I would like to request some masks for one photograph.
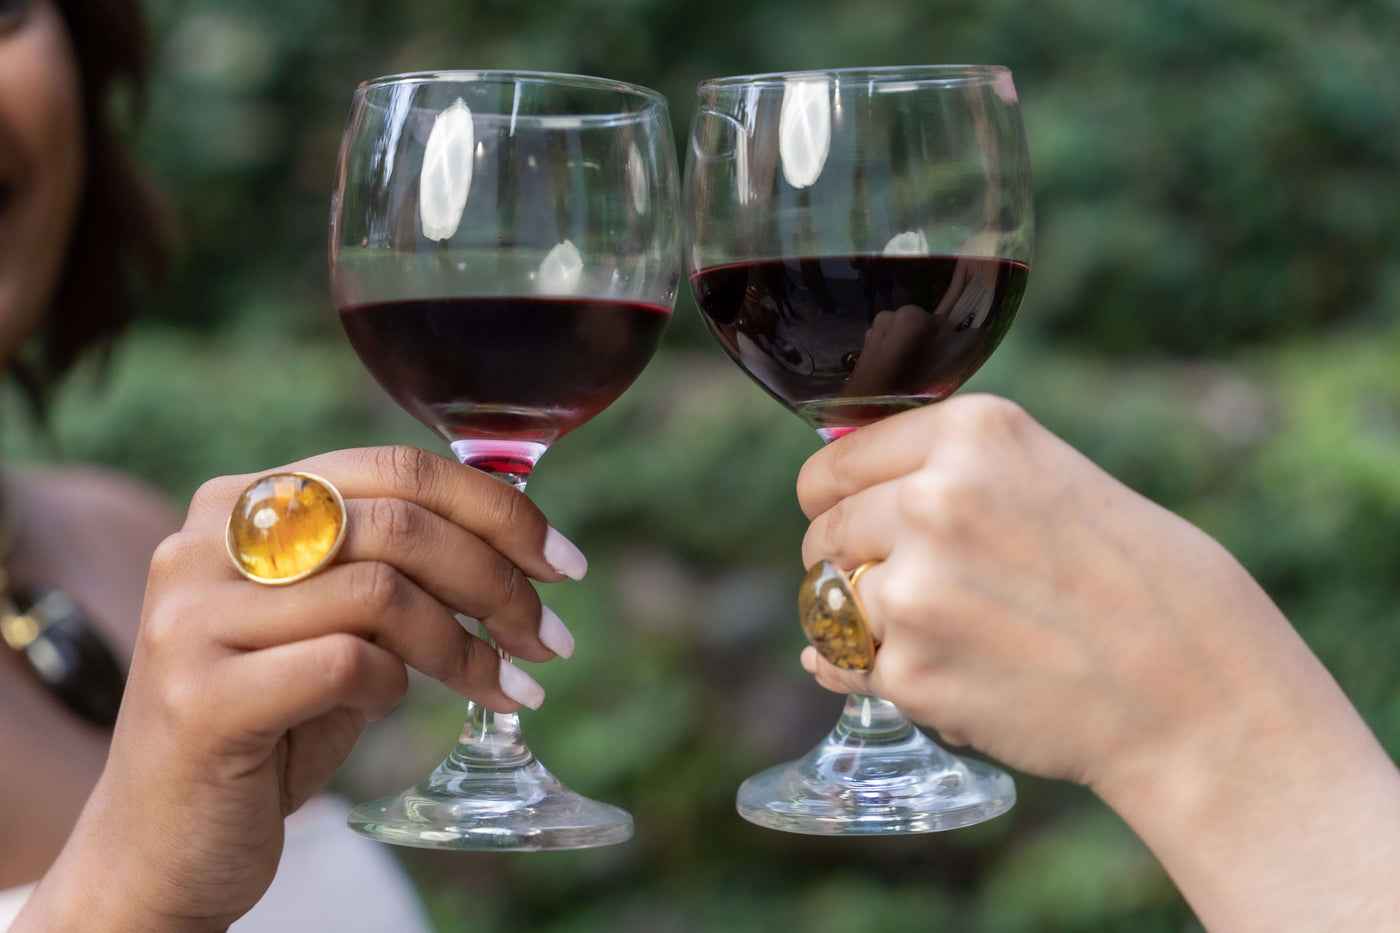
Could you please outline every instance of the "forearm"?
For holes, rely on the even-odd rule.
[[[1337,693],[1300,714],[1294,731],[1280,735],[1240,734],[1226,738],[1234,748],[1202,741],[1193,750],[1165,758],[1100,793],[1153,850],[1210,933],[1304,933],[1400,930],[1400,774],[1346,699]]]
[[[56,861],[38,885],[23,911],[10,929],[10,933],[54,933],[70,931],[85,933],[125,933],[136,929],[148,933],[206,933],[227,930],[227,923],[178,917],[169,898],[161,892],[172,888],[154,875],[160,870],[141,854],[141,845],[125,831],[113,832],[100,805],[90,800],[85,812]]]

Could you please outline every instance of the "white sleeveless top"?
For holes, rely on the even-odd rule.
[[[13,922],[31,894],[35,886],[31,884],[23,886],[0,891],[0,930],[6,930]]]
[[[234,933],[281,933],[292,929],[304,933],[384,933],[431,933],[414,891],[387,848],[353,833],[344,823],[350,806],[342,799],[324,795],[310,800],[287,820],[284,850],[274,882],[256,906],[229,928]],[[0,892],[0,931],[8,930],[35,886],[31,885]]]

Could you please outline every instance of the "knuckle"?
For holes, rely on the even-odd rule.
[[[192,559],[208,545],[207,536],[193,532],[181,531],[170,535],[158,544],[152,556],[148,581],[153,584],[170,578],[176,575],[189,564]]]
[[[904,696],[911,692],[917,679],[917,670],[907,651],[895,650],[885,650],[877,655],[882,688],[895,696]]]
[[[451,687],[470,684],[473,667],[473,661],[478,651],[485,649],[486,644],[463,630],[454,638],[450,650],[440,653],[428,663],[435,665],[432,669],[423,669],[423,673],[438,680]]]
[[[191,519],[200,514],[226,512],[232,508],[237,498],[251,481],[250,476],[222,476],[207,480],[198,487],[191,499],[188,516]]]
[[[514,602],[522,595],[522,589],[525,585],[525,579],[523,574],[515,564],[505,560],[498,560],[493,570],[493,589],[498,601],[497,605],[506,605]]]
[[[439,458],[424,449],[409,445],[396,445],[378,449],[378,460],[378,469],[392,488],[421,493],[429,491],[436,478]]]
[[[897,491],[897,505],[901,514],[916,526],[924,529],[961,527],[969,515],[975,514],[982,491],[976,479],[954,472],[924,468],[911,474],[901,481]]]
[[[393,550],[400,549],[419,535],[424,525],[424,516],[422,510],[413,504],[400,499],[383,498],[372,500],[369,507],[368,523],[373,532]]]
[[[838,675],[843,686],[844,692],[854,694],[873,694],[873,689],[870,684],[869,671],[842,671]]]
[[[856,455],[860,447],[854,436],[842,439],[849,442],[827,448],[823,453],[830,452],[825,461],[826,485],[839,495],[844,496],[859,490],[855,465],[857,459]]]
[[[202,679],[191,676],[173,676],[165,679],[155,694],[166,720],[179,731],[198,732],[203,713],[207,691]]]
[[[878,656],[877,667],[871,674],[872,683],[878,684],[878,694],[908,713],[921,710],[926,704],[927,683],[922,667],[913,661],[908,652],[896,651],[881,652]]]
[[[538,539],[544,541],[546,524],[541,512],[534,508],[524,494],[504,484],[479,474],[470,493],[473,504],[473,513],[468,529],[488,540],[502,541],[519,540],[523,535],[521,528],[537,525]]]
[[[346,586],[346,595],[354,603],[364,607],[374,614],[383,614],[406,601],[408,592],[408,581],[397,569],[388,564],[376,560],[353,564]]]
[[[366,667],[365,644],[357,637],[347,634],[336,634],[326,638],[318,645],[316,662],[318,670],[329,688],[336,691],[341,690],[364,676]]]
[[[479,657],[483,652],[490,655],[489,663],[484,666],[494,674],[497,656],[495,650],[482,640],[463,631],[456,641],[457,649],[449,655],[444,674],[443,679],[451,678],[462,683],[469,682]]]
[[[965,428],[972,434],[980,438],[1004,438],[1017,436],[1030,421],[1029,416],[1019,404],[999,396],[987,394],[974,394],[964,398],[959,409]]]
[[[494,484],[500,486],[499,491],[493,490],[496,494],[488,505],[488,519],[494,526],[504,529],[513,528],[523,518],[526,499],[522,493],[499,484]]]
[[[822,540],[822,531],[820,525],[812,524],[804,535],[801,547],[801,553],[804,567],[809,568],[823,558],[826,552]]]
[[[816,519],[810,527],[804,541],[804,554],[817,559],[834,559],[844,553],[843,543],[850,516],[850,508],[845,499],[837,503]]]
[[[817,681],[823,688],[836,693],[848,693],[853,692],[852,688],[847,684],[839,670],[826,664],[815,675]]]
[[[861,594],[863,600],[874,617],[883,623],[888,635],[888,630],[921,617],[927,610],[932,600],[931,595],[916,575],[893,567],[876,578],[863,580]]]
[[[812,518],[817,503],[822,496],[829,481],[828,477],[827,462],[836,452],[829,449],[823,449],[803,463],[798,475],[796,486],[796,492],[799,504],[804,513]]]
[[[200,617],[202,607],[198,597],[183,590],[178,590],[158,596],[153,599],[141,622],[138,634],[138,640],[143,649],[158,656],[169,656]]]
[[[971,744],[967,737],[961,732],[956,730],[952,727],[941,727],[934,725],[933,727],[942,741],[941,744],[958,748],[968,747]]]
[[[168,604],[162,603],[152,608],[143,618],[137,639],[144,650],[159,656],[168,654],[175,642],[180,628],[178,613],[172,611]]]

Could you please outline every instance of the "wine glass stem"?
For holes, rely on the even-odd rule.
[[[840,744],[861,747],[873,745],[894,744],[908,740],[914,728],[908,719],[889,701],[871,695],[853,694],[848,696],[839,721],[832,734],[835,741]]]
[[[533,757],[522,736],[519,716],[515,713],[497,713],[469,700],[465,722],[456,747],[449,758],[449,762],[465,765],[478,772],[492,766],[508,769],[520,767]],[[524,494],[529,476],[528,472],[493,469],[478,463],[467,463]],[[510,663],[511,656],[494,644],[480,622],[473,620],[476,633],[495,648],[503,663]]]
[[[451,759],[475,772],[494,766],[506,770],[520,767],[531,759],[532,755],[521,734],[519,716],[514,713],[496,713],[474,702],[469,702],[464,726]]]
[[[840,741],[847,741],[856,745],[874,743],[898,742],[907,739],[914,728],[907,718],[892,704],[885,700],[871,695],[853,694],[848,696],[839,722],[833,735]],[[817,432],[824,445],[828,444],[857,430],[859,426],[818,427]]]
[[[534,466],[547,449],[547,444],[538,441],[494,440],[463,438],[451,442],[450,446],[460,462],[489,475],[523,493]]]

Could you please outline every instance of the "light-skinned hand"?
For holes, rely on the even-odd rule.
[[[1031,774],[1077,781],[1094,789],[1148,841],[1211,929],[1324,930],[1372,900],[1395,913],[1357,913],[1357,917],[1388,916],[1400,930],[1400,885],[1376,886],[1378,864],[1400,877],[1400,777],[1333,679],[1246,570],[1205,532],[1125,487],[1006,400],[974,393],[894,416],[848,435],[811,456],[798,479],[799,500],[811,523],[803,544],[804,563],[829,559],[846,569],[877,560],[857,584],[880,648],[868,675],[838,670],[807,648],[801,662],[829,690],[878,694],[955,744],[967,744]]]

